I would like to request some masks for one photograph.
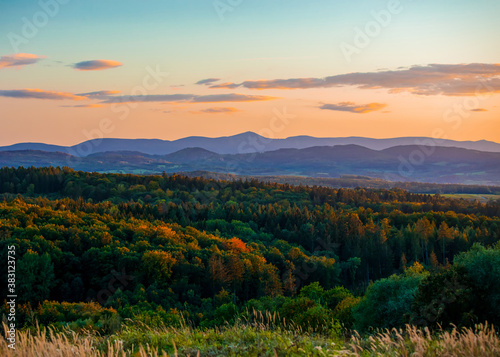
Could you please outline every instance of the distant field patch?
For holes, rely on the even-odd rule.
[[[442,196],[450,198],[462,198],[472,200],[478,200],[481,202],[487,202],[492,200],[496,200],[500,199],[500,195],[494,194],[443,194]]]

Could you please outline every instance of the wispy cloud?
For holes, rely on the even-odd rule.
[[[186,85],[180,84],[182,85],[170,85],[169,88],[173,90],[180,90]]]
[[[394,93],[405,91],[415,94],[424,95],[467,96],[483,93],[500,93],[500,64],[471,63],[473,64],[431,64],[423,66],[418,65],[407,68],[374,72],[359,72],[336,75],[323,78],[299,78],[264,80],[251,80],[240,83],[226,83],[210,86],[210,88],[220,88],[233,89],[239,87],[251,89],[297,89],[324,88],[348,86],[354,86],[364,89],[370,89],[385,88]]]
[[[358,105],[352,102],[342,102],[335,104],[324,104],[319,107],[321,109],[326,110],[341,111],[355,113],[360,114],[364,114],[380,110],[386,107],[387,105],[383,103],[375,103],[377,102],[362,105]]]
[[[483,108],[474,108],[476,109],[472,109],[469,111],[478,112],[484,112],[488,111],[487,109]]]
[[[161,94],[157,95],[150,95],[128,96],[118,96],[110,97],[102,103],[117,103],[140,102],[172,102],[187,101],[191,100],[194,96],[193,94]]]
[[[211,84],[220,80],[219,78],[206,78],[208,79],[204,79],[197,82],[194,84],[201,85],[207,85]]]
[[[231,93],[231,94],[207,95],[199,96],[195,96],[192,101],[193,102],[241,102],[264,101],[279,99],[278,97],[258,95],[247,95]]]
[[[23,53],[19,53],[15,54],[3,56],[0,57],[0,69],[9,67],[20,68],[23,66],[34,64],[46,57],[33,54]]]
[[[210,86],[210,88],[217,88],[232,89],[237,88],[241,86],[241,84],[238,84],[230,82],[227,82],[219,84]]]
[[[97,91],[85,93],[77,94],[79,96],[83,96],[94,99],[105,99],[110,97],[116,94],[118,94],[121,92],[119,91],[103,90],[101,91]]]
[[[39,89],[24,89],[20,90],[0,90],[0,97],[7,97],[23,99],[34,99],[57,100],[84,100],[89,99],[85,96],[77,95],[67,92],[47,91]]]
[[[62,107],[79,108],[101,108],[106,106],[102,104],[83,104],[85,105],[81,105],[65,106],[60,106]]]
[[[262,101],[278,99],[278,97],[255,95],[247,95],[231,93],[232,94],[205,95],[183,94],[170,94],[150,95],[128,96],[120,96],[110,97],[103,103],[114,103],[137,102],[187,102],[198,103],[221,102],[241,102]]]
[[[191,113],[198,114],[219,114],[223,113],[228,114],[236,112],[237,112],[241,111],[237,109],[232,107],[212,107],[214,108],[201,109],[203,110],[195,111],[191,111]]]
[[[111,60],[90,60],[88,61],[84,61],[76,63],[73,66],[74,69],[83,71],[94,70],[101,70],[113,68],[118,67],[124,65],[120,62]]]
[[[115,95],[121,92],[106,90],[76,94],[65,92],[49,91],[38,89],[21,89],[19,90],[0,90],[0,97],[5,97],[31,99],[64,100],[64,99],[75,100],[100,100],[99,105],[114,103],[147,102],[160,102],[173,104],[186,103],[207,103],[230,102],[249,102],[273,100],[280,98],[276,97],[259,95],[248,95],[232,93],[227,94],[207,95],[183,94],[162,94],[133,96]],[[94,108],[98,106],[90,104],[88,105],[71,106],[74,107],[79,107]]]

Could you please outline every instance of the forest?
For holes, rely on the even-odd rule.
[[[254,178],[227,181],[173,174],[154,175],[102,174],[78,171],[65,167],[24,168],[0,168],[0,259],[7,261],[8,247],[16,246],[17,328],[29,332],[38,325],[58,330],[93,331],[95,337],[120,336],[131,349],[145,341],[145,335],[130,337],[130,325],[162,329],[171,327],[209,334],[225,326],[241,333],[242,322],[259,321],[271,331],[280,330],[283,337],[293,330],[313,336],[344,341],[355,336],[366,336],[385,329],[427,328],[431,330],[473,329],[482,324],[499,325],[500,314],[500,201],[481,202],[472,200],[448,198],[438,194],[418,194],[399,189],[334,188],[302,184],[294,185],[260,181]],[[192,347],[186,342],[148,340],[147,344],[162,350],[187,355],[202,350],[202,346]],[[2,296],[7,296],[8,276],[2,273]],[[1,309],[4,320],[9,308],[5,301]],[[497,337],[492,346],[500,347]]]

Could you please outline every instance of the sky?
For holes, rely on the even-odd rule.
[[[142,0],[0,0],[0,146],[23,142],[42,142],[50,144],[71,145],[95,138],[153,138],[172,140],[188,136],[220,137],[251,131],[267,137],[280,138],[301,135],[324,137],[358,136],[380,138],[422,136],[460,140],[487,140],[500,142],[500,49],[498,45],[500,5],[499,0],[387,0]]]

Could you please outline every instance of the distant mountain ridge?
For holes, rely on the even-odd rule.
[[[377,178],[391,181],[469,184],[498,186],[500,182],[500,152],[486,152],[454,147],[441,147],[425,148],[415,145],[397,146],[379,150],[375,150],[358,145],[349,144],[332,146],[317,146],[300,149],[286,148],[258,153],[230,154],[219,154],[203,148],[184,148],[166,155],[153,155],[135,151],[119,151],[99,152],[82,158],[61,152],[48,152],[37,150],[0,151],[0,166],[68,166],[78,170],[104,172],[119,172],[139,174],[156,174],[164,172],[182,172],[203,171],[252,176],[269,176],[273,175],[330,178],[352,175]]]
[[[283,139],[269,139],[252,132],[247,132],[231,136],[212,138],[197,136],[193,136],[171,141],[156,139],[117,139],[109,138],[89,140],[73,146],[62,146],[39,143],[21,143],[0,147],[0,151],[41,150],[48,152],[63,152],[79,157],[83,157],[97,153],[113,151],[133,151],[151,155],[166,155],[190,148],[201,148],[217,154],[242,154],[275,151],[281,149],[302,149],[323,146],[348,145],[356,145],[375,150],[382,150],[397,146],[429,146],[452,147],[489,152],[500,152],[500,144],[486,140],[474,141],[457,141],[445,139],[434,139],[426,137],[404,137],[384,139],[379,139],[360,137],[347,137],[319,138],[308,136],[296,136]]]

